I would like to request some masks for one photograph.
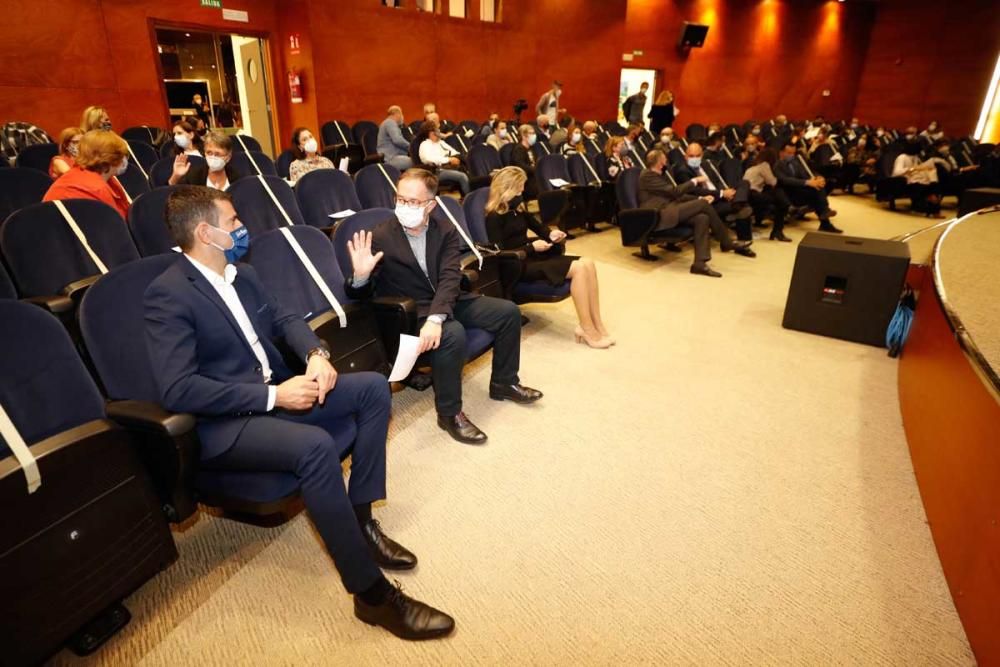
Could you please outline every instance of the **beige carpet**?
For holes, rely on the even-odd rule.
[[[609,351],[595,351],[572,343],[572,305],[530,306],[522,357],[522,380],[547,392],[542,403],[526,408],[488,400],[489,356],[466,369],[466,411],[491,436],[487,447],[457,445],[435,427],[431,393],[397,393],[389,447],[390,500],[377,513],[390,533],[421,556],[417,571],[397,577],[408,591],[453,613],[458,631],[448,640],[419,644],[404,643],[352,619],[351,603],[304,515],[277,529],[257,529],[206,516],[177,538],[181,560],[126,601],[135,616],[131,625],[90,660],[59,654],[56,664],[83,665],[747,665],[968,665],[974,663],[941,572],[915,484],[898,409],[895,362],[880,349],[784,330],[779,326],[796,245],[758,241],[756,261],[718,253],[713,265],[726,275],[721,281],[689,275],[690,252],[643,263],[620,246],[616,229],[573,240],[570,251],[598,259],[606,317],[619,344]],[[925,226],[926,219],[885,212],[865,199],[837,197],[838,223],[851,234],[887,238]],[[796,241],[814,221],[789,228]]]

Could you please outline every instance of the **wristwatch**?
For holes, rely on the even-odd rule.
[[[329,361],[331,357],[330,353],[325,347],[319,346],[309,350],[306,356],[306,362],[308,363],[312,356],[317,355]]]

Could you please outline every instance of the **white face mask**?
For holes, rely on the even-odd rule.
[[[128,158],[127,156],[123,158],[121,165],[113,169],[112,171],[115,176],[118,176],[123,174],[127,171],[128,167]]]
[[[537,140],[537,136],[538,135],[532,134],[528,136],[528,142],[529,146],[534,146]]]
[[[502,138],[506,139],[508,135],[508,131],[506,129],[502,129],[498,133],[500,138]]]
[[[211,155],[206,157],[206,161],[209,169],[212,172],[217,172],[223,170],[226,165],[226,160],[222,157]]]
[[[74,158],[78,156],[79,148],[78,144],[69,144],[67,147],[67,153]]]
[[[580,132],[574,132],[571,138],[572,145],[573,144],[577,144],[581,140],[582,136]]]
[[[663,134],[665,135],[661,135],[661,143],[666,144],[667,144],[671,143],[672,137],[671,135]]]
[[[318,149],[318,144],[315,138],[309,138],[305,143],[303,147],[306,153],[316,153]]]
[[[425,206],[414,208],[400,204],[395,205],[395,214],[400,223],[404,228],[411,229],[419,227],[424,223]]]
[[[191,142],[190,138],[184,134],[174,134],[174,141],[177,146],[182,149],[185,150],[190,146]]]

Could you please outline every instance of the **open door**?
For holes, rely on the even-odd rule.
[[[647,119],[656,95],[656,71],[651,69],[622,68],[621,72],[617,118],[619,123],[624,127],[628,126],[621,109],[622,105],[629,96],[638,93],[642,83],[648,83],[649,87],[646,97],[646,103],[643,110],[642,119]]]
[[[241,97],[245,95],[245,100],[241,100],[244,109],[243,114],[244,130],[258,140],[265,151],[273,154],[274,145],[270,117],[270,109],[268,103],[265,60],[262,40],[255,38],[246,38],[234,36],[234,47],[239,39],[238,49],[240,57],[241,78]]]

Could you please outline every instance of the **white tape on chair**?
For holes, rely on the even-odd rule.
[[[335,121],[335,125],[342,140],[345,146],[348,146],[350,142],[346,138],[341,128],[341,125],[339,121]]]
[[[252,155],[249,149],[239,134],[236,135],[236,137],[239,142],[243,148],[245,153],[259,176],[263,175],[261,170]]]
[[[378,167],[382,174],[393,190],[395,192],[397,192],[397,188],[396,185],[389,176],[382,164],[377,164]]]
[[[2,405],[0,405],[0,433],[23,470],[27,484],[27,490],[29,494],[33,493],[42,485],[36,459],[9,417]]]
[[[443,203],[440,196],[436,196],[435,200],[442,209],[478,260],[479,269],[482,269],[483,261],[483,256],[474,243],[446,206]]]
[[[86,237],[73,217],[66,208],[62,201],[56,200],[53,202],[78,240],[102,274],[107,274],[108,270],[106,266],[90,245]]]
[[[347,327],[347,320],[346,313],[333,294],[331,290],[288,227],[283,227],[280,231],[300,261],[337,315],[339,319],[341,328]]]
[[[282,215],[289,226],[294,226],[294,223],[271,189],[263,175],[258,175],[257,178],[264,188],[270,197],[272,201]]]
[[[815,178],[814,174],[804,159],[801,154],[797,154],[798,159],[802,165],[806,170],[810,177],[811,178]]]
[[[724,187],[728,189],[730,187],[720,173],[711,160],[706,161],[715,173]]]
[[[132,147],[126,142],[127,147],[130,154],[134,163],[138,166],[144,177],[148,181],[149,177],[142,165],[133,151]]]
[[[581,154],[581,157],[584,162],[594,177],[596,181],[601,181],[600,177],[588,159],[585,154]]]

